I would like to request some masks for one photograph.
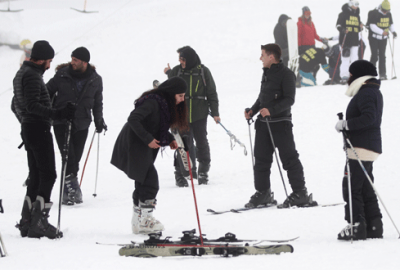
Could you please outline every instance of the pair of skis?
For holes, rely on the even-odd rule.
[[[125,245],[118,251],[121,256],[145,257],[149,258],[154,257],[185,256],[195,256],[218,255],[225,257],[233,256],[246,255],[272,254],[289,253],[293,252],[293,246],[286,244],[261,245],[259,244],[264,241],[276,242],[278,243],[292,241],[299,237],[285,240],[247,240],[237,239],[235,235],[231,233],[228,233],[224,236],[217,239],[213,239],[209,240],[203,237],[201,242],[201,238],[195,235],[196,229],[192,230],[183,232],[184,236],[178,241],[171,241],[169,236],[161,240],[161,232],[157,233],[149,234],[150,238],[142,243],[134,243]]]

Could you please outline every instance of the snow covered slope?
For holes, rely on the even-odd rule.
[[[91,51],[91,61],[96,67],[104,82],[104,112],[109,131],[100,140],[100,173],[97,185],[97,198],[91,196],[94,192],[97,148],[97,136],[90,156],[82,186],[84,204],[62,208],[61,226],[65,237],[59,240],[21,238],[14,226],[19,219],[25,191],[22,184],[28,174],[25,150],[16,149],[20,142],[20,126],[9,108],[12,95],[12,80],[19,67],[20,52],[0,45],[0,147],[0,196],[6,211],[0,215],[0,229],[10,257],[0,258],[0,269],[190,269],[247,269],[251,267],[277,269],[397,269],[400,264],[398,234],[384,211],[384,239],[349,243],[336,240],[337,234],[346,224],[343,218],[343,207],[280,210],[267,209],[238,214],[212,215],[206,212],[206,208],[225,209],[243,206],[254,192],[251,156],[244,156],[242,148],[238,146],[230,150],[229,138],[222,128],[209,119],[208,128],[212,159],[209,186],[195,186],[203,234],[212,239],[231,231],[241,238],[279,239],[300,236],[293,244],[295,253],[276,256],[257,256],[226,259],[218,258],[195,258],[141,259],[119,257],[117,246],[101,246],[94,243],[126,243],[143,240],[147,237],[132,235],[130,227],[133,182],[109,163],[115,140],[133,107],[133,102],[142,92],[151,88],[153,79],[164,80],[163,69],[169,62],[171,66],[178,64],[177,48],[188,44],[196,50],[204,64],[210,68],[217,85],[222,123],[246,145],[250,154],[248,125],[243,116],[244,108],[251,106],[257,97],[261,79],[260,45],[274,42],[272,31],[280,14],[284,13],[296,20],[303,5],[309,5],[319,36],[328,37],[338,34],[334,24],[344,2],[333,0],[320,1],[206,0],[193,1],[185,0],[142,0],[88,1],[86,9],[100,12],[84,15],[69,8],[83,9],[83,0],[56,1],[44,0],[11,1],[11,8],[25,10],[19,13],[0,13],[0,42],[18,43],[25,38],[35,41],[41,39],[47,39],[57,52],[50,70],[43,75],[46,82],[51,78],[57,65],[69,61],[71,52],[77,47],[85,46]],[[342,201],[341,188],[345,158],[342,148],[342,137],[334,129],[338,112],[344,111],[350,99],[344,95],[345,86],[320,86],[329,77],[321,70],[318,74],[318,87],[298,89],[293,114],[295,140],[305,171],[307,186],[318,203],[334,203]],[[399,80],[383,81],[381,89],[385,100],[382,129],[384,154],[376,161],[374,171],[376,186],[396,224],[400,227],[399,158],[400,149],[398,138],[400,124],[399,111],[400,89]],[[167,149],[156,161],[161,186],[155,216],[167,227],[164,236],[180,237],[182,230],[198,228],[191,189],[175,187],[173,171],[173,152]],[[272,167],[272,188],[279,203],[286,199],[276,163]],[[56,181],[52,196],[54,203],[50,219],[52,224],[57,225],[59,180]],[[362,20],[366,22],[367,12],[378,5],[380,1],[366,0],[360,2]],[[400,4],[392,0],[392,12],[395,24],[400,17]],[[387,68],[390,75],[392,61],[389,46],[387,52]],[[56,148],[57,171],[60,176],[60,154]],[[7,2],[0,0],[0,9],[7,9]],[[87,148],[94,130],[90,129]],[[400,56],[396,55],[395,62],[400,63]],[[366,58],[371,56],[367,47]]]

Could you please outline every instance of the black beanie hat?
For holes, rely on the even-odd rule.
[[[199,58],[196,52],[191,47],[187,47],[189,48],[186,48],[180,52],[180,57],[182,57],[184,58],[186,62],[186,66],[185,69],[191,69],[197,65],[201,63],[199,63]]]
[[[366,75],[375,76],[379,75],[377,73],[376,67],[370,62],[366,60],[357,60],[350,65],[349,70],[354,80],[363,76],[368,76]]]
[[[89,62],[90,60],[90,53],[87,48],[83,47],[79,47],[73,51],[71,55],[71,57],[74,57],[80,60],[85,62]]]
[[[53,59],[55,54],[54,50],[51,46],[48,41],[42,40],[40,40],[35,42],[32,49],[31,58],[33,58],[37,60],[44,60]]]
[[[187,85],[185,81],[182,78],[178,77],[173,77],[160,84],[157,89],[160,90],[167,92],[167,93],[175,95],[176,94],[181,94],[185,93],[187,89]]]

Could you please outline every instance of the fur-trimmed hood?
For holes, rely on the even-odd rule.
[[[60,70],[65,67],[69,66],[71,63],[69,62],[67,63],[59,64],[55,69],[56,72]],[[90,64],[89,65],[92,70],[96,70],[96,67],[94,65]]]

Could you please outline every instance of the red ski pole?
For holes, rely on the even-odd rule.
[[[88,152],[85,162],[84,167],[83,167],[81,176],[80,185],[81,186],[85,169],[89,156],[92,146],[96,132],[96,130],[95,130],[92,138],[90,146]]]
[[[193,194],[195,206],[197,218],[199,231],[200,236],[201,246],[203,246],[203,240],[201,228],[199,215],[198,210],[197,202],[194,185],[193,178],[193,174],[192,174],[190,158],[189,152],[189,148],[186,141],[186,138],[183,138],[184,148],[185,151],[187,155],[187,159],[189,160],[188,164],[189,168],[190,180],[191,178],[191,183]]]

